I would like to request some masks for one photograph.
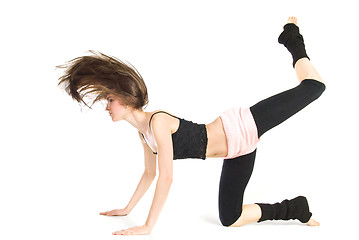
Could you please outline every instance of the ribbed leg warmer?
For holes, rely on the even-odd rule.
[[[299,196],[291,200],[285,200],[280,203],[271,204],[257,203],[260,207],[262,212],[262,216],[258,222],[269,220],[287,220],[296,219],[303,223],[307,223],[311,218],[312,214],[309,210],[307,199],[303,196]]]
[[[304,40],[302,35],[300,34],[298,26],[292,23],[291,23],[284,25],[284,30],[280,35],[278,39],[278,42],[286,47],[291,54],[293,59],[293,66],[294,68],[296,62],[300,59],[304,57],[309,58],[307,55],[305,48]]]

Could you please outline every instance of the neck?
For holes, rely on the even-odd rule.
[[[132,110],[126,115],[124,120],[126,121],[134,127],[140,132],[142,133],[146,133],[148,129],[148,124],[149,118],[147,113],[141,110]]]

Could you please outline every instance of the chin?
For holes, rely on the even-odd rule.
[[[121,120],[119,119],[112,118],[113,123],[114,122],[117,122]]]

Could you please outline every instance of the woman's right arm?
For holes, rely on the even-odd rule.
[[[148,189],[152,183],[156,175],[156,156],[142,139],[142,135],[139,133],[140,138],[144,149],[145,169],[143,174],[137,187],[133,195],[128,204],[125,208],[121,209],[115,209],[111,211],[99,213],[102,215],[113,216],[123,216],[129,214]]]
[[[126,207],[128,211],[128,213],[132,210],[148,189],[156,176],[156,156],[149,147],[143,140],[142,136],[139,132],[139,134],[144,151],[145,169],[143,174],[134,194]]]

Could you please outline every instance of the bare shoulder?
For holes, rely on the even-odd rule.
[[[169,161],[173,159],[173,155],[172,136],[171,136],[173,121],[174,118],[167,114],[157,114],[153,116],[151,124],[152,126],[152,131],[157,144],[157,149],[159,162],[164,162],[161,160],[165,160],[165,162]]]
[[[160,112],[162,113],[160,113],[153,115],[151,122],[152,128],[153,133],[158,132],[162,132],[166,130],[168,130],[167,131],[171,129],[171,125],[173,121],[173,117],[170,116],[170,115]]]
[[[162,110],[158,110],[152,113],[155,114],[152,116],[151,123],[151,127],[154,133],[156,132],[154,131],[167,132],[168,132],[169,129],[172,134],[174,132],[178,129],[179,125],[179,119],[174,115],[166,111]]]

